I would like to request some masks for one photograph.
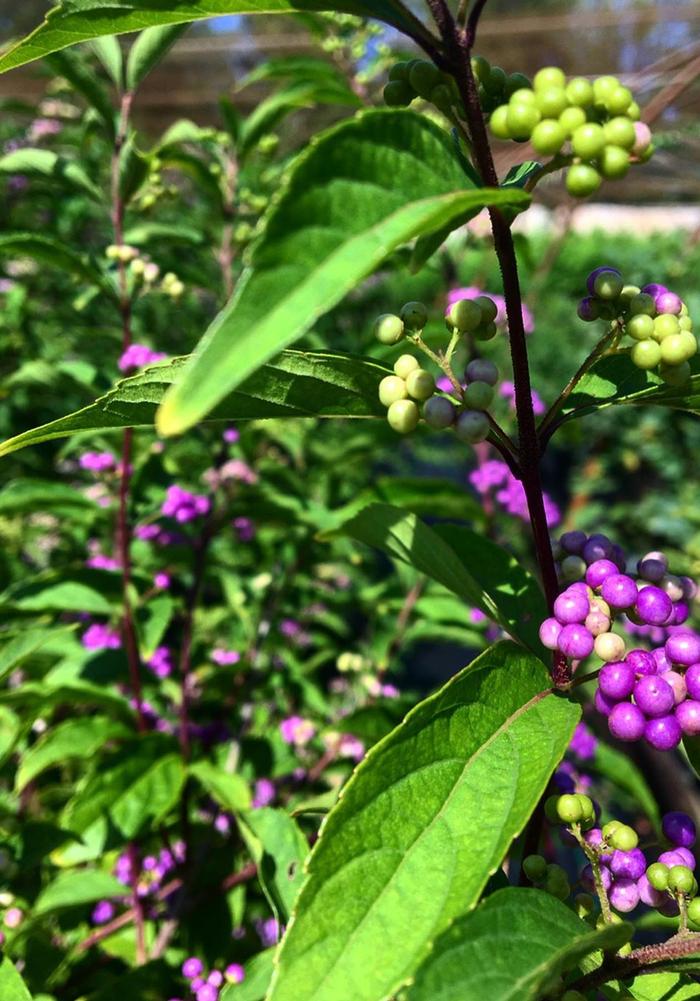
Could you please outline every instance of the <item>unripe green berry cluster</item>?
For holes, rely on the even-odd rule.
[[[550,796],[545,803],[545,814],[550,823],[569,826],[573,824],[580,824],[583,830],[589,829],[595,825],[595,811],[593,802],[588,796],[578,793]]]
[[[448,310],[445,319],[446,325],[450,333],[471,334],[476,340],[483,341],[491,340],[497,334],[497,327],[495,321],[498,311],[495,303],[489,296],[479,296],[472,299],[464,298],[453,303]]]
[[[566,155],[568,166],[566,177],[567,190],[575,197],[587,197],[597,190],[603,179],[616,179],[624,177],[632,163],[645,161],[654,153],[648,126],[639,122],[640,110],[630,91],[614,76],[602,76],[590,81],[582,76],[568,79],[559,67],[545,67],[535,75],[532,88],[525,86],[511,93],[507,101],[494,109],[490,119],[490,130],[497,139],[530,142],[537,153],[544,156]]]
[[[523,863],[523,870],[528,879],[536,886],[563,901],[569,897],[571,890],[565,870],[557,864],[548,864],[542,855],[531,855],[524,858]]]
[[[443,112],[448,113],[453,105],[458,101],[458,94],[453,79],[439,70],[433,63],[420,59],[397,62],[389,72],[389,80],[383,91],[384,102],[390,107],[406,107],[419,97],[430,102]]]
[[[683,385],[691,376],[690,359],[698,352],[698,344],[687,306],[678,296],[663,285],[651,283],[641,288],[632,284],[625,284],[619,271],[611,267],[600,267],[591,272],[587,280],[588,295],[578,305],[578,316],[585,321],[603,319],[617,325],[620,335],[631,339],[630,358],[635,366],[646,371],[657,370],[662,379],[672,385]]]
[[[419,421],[420,415],[418,403],[431,399],[435,391],[435,381],[431,373],[421,368],[418,359],[410,354],[402,354],[394,364],[394,375],[384,377],[379,384],[379,398],[382,404],[388,408],[387,419],[391,427],[399,433],[405,434],[415,429]]]

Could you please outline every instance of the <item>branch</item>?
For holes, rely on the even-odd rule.
[[[670,961],[700,953],[700,934],[687,933],[675,937],[663,944],[647,946],[635,950],[625,957],[618,957],[596,970],[567,985],[567,989],[577,990],[583,993],[595,987],[617,978],[627,980],[637,975],[656,972]]]

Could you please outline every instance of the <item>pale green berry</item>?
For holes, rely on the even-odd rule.
[[[655,316],[656,312],[655,302],[651,295],[645,293],[641,293],[629,301],[629,309],[631,314],[634,315],[641,313],[645,313],[651,316]]]
[[[654,320],[648,314],[638,314],[630,318],[626,325],[626,332],[633,338],[638,341],[642,341],[652,338],[654,333]]]
[[[399,399],[391,404],[387,412],[387,420],[392,429],[402,434],[408,433],[415,429],[419,420],[419,409],[413,401],[405,399]]]
[[[435,380],[431,373],[425,370],[419,368],[409,374],[406,380],[406,386],[409,394],[412,398],[420,401],[424,401],[430,398],[435,392]]]
[[[633,828],[623,824],[619,824],[609,836],[604,835],[607,842],[612,848],[622,851],[631,851],[638,846],[638,837]]]
[[[686,360],[688,360],[696,354],[698,350],[698,344],[697,339],[693,333],[687,330],[682,329],[679,336],[682,337],[685,346]]]
[[[489,423],[488,419],[484,413],[479,411],[471,411],[467,410],[460,415],[455,426],[455,431],[458,438],[462,441],[467,443],[474,444],[483,441],[487,438],[489,431]]]
[[[572,582],[580,580],[584,577],[587,567],[585,561],[578,556],[574,555],[570,555],[563,559],[560,566],[561,577],[564,582]]]
[[[588,164],[583,163],[579,164],[575,164],[567,170],[566,179],[566,184],[567,190],[572,196],[581,198],[586,197],[595,192],[601,184],[601,176],[596,169]]]
[[[463,399],[465,406],[470,409],[483,411],[487,409],[493,400],[494,392],[493,387],[485,382],[475,381],[469,384],[464,392]]]
[[[569,103],[563,88],[553,87],[540,89],[536,95],[537,106],[543,118],[548,118],[557,119],[562,112],[567,108]]]
[[[630,300],[640,294],[640,289],[638,286],[631,284],[625,284],[619,297],[627,307]]]
[[[604,132],[602,127],[596,123],[588,122],[575,130],[572,136],[572,148],[575,154],[585,159],[590,159],[598,156],[603,151],[606,141]]]
[[[646,871],[647,879],[654,889],[663,892],[668,888],[669,878],[669,866],[661,862],[657,862],[650,865]]]
[[[625,640],[620,636],[611,632],[602,633],[595,637],[594,648],[596,655],[602,660],[606,662],[614,662],[622,660],[625,652]]]
[[[636,101],[632,101],[632,102],[628,108],[626,114],[629,119],[633,121],[638,121],[641,117],[641,110],[639,105]]]
[[[447,315],[448,319],[456,329],[462,333],[473,332],[482,322],[482,312],[480,307],[474,300],[468,299],[461,299],[454,303],[450,308]]]
[[[527,856],[523,859],[522,866],[523,871],[527,877],[532,882],[539,882],[545,878],[547,873],[547,864],[545,859],[540,855],[535,854]]]
[[[533,89],[529,88],[520,88],[511,93],[509,100],[509,104],[525,103],[534,105],[538,102]]]
[[[566,77],[563,71],[558,67],[549,66],[541,69],[536,73],[533,79],[533,86],[536,91],[555,87],[564,88],[566,84]]]
[[[621,147],[613,145],[606,145],[598,161],[600,171],[605,178],[615,180],[624,177],[628,171],[630,166],[630,156],[628,152]]]
[[[608,111],[614,115],[621,115],[625,114],[633,99],[631,91],[624,86],[620,86],[609,94],[605,99],[605,104]]]
[[[508,112],[508,105],[501,105],[495,109],[491,115],[489,123],[492,134],[498,139],[507,140],[511,138],[511,135],[507,120]]]
[[[432,396],[425,404],[423,410],[423,416],[427,424],[434,429],[441,430],[451,426],[455,420],[457,412],[456,408],[452,402],[444,397],[438,396]]]
[[[692,890],[694,879],[693,874],[689,867],[682,865],[671,865],[668,877],[668,886],[671,891],[682,894],[690,894]]]
[[[417,358],[410,354],[403,354],[394,362],[394,371],[397,376],[403,380],[407,379],[410,374],[420,368],[420,364]]]
[[[693,327],[692,319],[687,315],[681,315],[679,319],[679,325],[681,330],[687,331],[691,331]]]
[[[396,343],[404,336],[404,324],[400,317],[393,314],[382,314],[375,320],[374,327],[374,335],[382,343],[391,345]]]
[[[631,359],[635,366],[644,370],[650,370],[655,368],[661,360],[661,346],[654,340],[643,340],[637,342],[632,349],[631,354]]]
[[[653,319],[653,325],[654,331],[653,335],[654,339],[660,342],[673,335],[679,334],[680,330],[679,320],[676,316],[669,314],[662,314]]]
[[[471,61],[471,67],[474,75],[482,84],[489,79],[491,68],[490,64],[487,59],[481,56],[472,56]]]
[[[560,796],[557,805],[557,814],[560,821],[566,824],[577,823],[583,819],[583,813],[582,806],[575,794],[565,794]]]
[[[400,315],[403,322],[407,330],[414,331],[419,331],[423,329],[427,323],[428,317],[427,309],[422,303],[413,301],[407,303],[402,307]]]
[[[558,121],[551,119],[545,119],[536,125],[532,133],[531,140],[533,147],[538,154],[547,155],[552,155],[558,153],[563,145],[566,138],[566,133],[564,129]]]
[[[381,381],[379,385],[379,399],[384,406],[389,407],[396,402],[407,398],[408,393],[406,383],[403,379],[396,376],[386,376]]]
[[[594,98],[597,103],[604,103],[610,95],[621,86],[617,77],[610,75],[604,75],[594,80],[593,85]]]
[[[686,362],[692,355],[688,355],[689,344],[681,333],[668,336],[660,344],[662,362],[667,365],[676,366]]]
[[[516,104],[509,104],[506,119],[510,136],[514,139],[520,141],[525,141],[529,139],[535,126],[538,124],[542,116],[538,109],[534,105],[521,102]]]
[[[594,281],[593,286],[595,294],[601,299],[606,300],[614,300],[618,298],[623,288],[623,282],[621,277],[613,271],[604,271],[597,275]]]
[[[604,124],[603,129],[607,143],[629,150],[635,145],[636,139],[636,135],[634,124],[626,117],[617,117]]]
[[[566,137],[570,137],[576,129],[585,123],[586,119],[586,115],[582,108],[575,106],[566,108],[559,116],[559,123],[565,133]]]
[[[566,94],[568,99],[571,104],[582,108],[587,107],[593,103],[594,96],[592,84],[585,77],[573,77],[566,86]]]

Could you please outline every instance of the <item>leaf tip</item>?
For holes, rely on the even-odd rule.
[[[182,409],[179,405],[177,393],[168,393],[157,411],[155,422],[157,434],[163,437],[171,437],[181,434],[189,428],[192,422],[188,420]]]

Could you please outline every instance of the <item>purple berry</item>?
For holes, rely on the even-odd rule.
[[[690,608],[686,601],[679,601],[674,605],[673,616],[673,624],[677,626],[683,625],[688,619],[690,612]]]
[[[611,906],[617,910],[626,913],[632,911],[638,904],[640,899],[636,879],[631,879],[623,877],[615,880],[609,891],[609,898]]]
[[[561,623],[554,618],[547,618],[542,623],[539,630],[539,638],[545,648],[555,651],[558,647],[558,641],[562,628]]]
[[[559,649],[565,656],[579,661],[590,655],[594,647],[594,636],[582,625],[574,623],[563,627],[559,636],[558,645]]]
[[[559,541],[562,548],[566,553],[573,555],[580,555],[588,537],[583,531],[571,531],[562,534]]]
[[[595,281],[600,274],[607,273],[612,273],[621,278],[621,272],[617,269],[611,266],[600,266],[592,271],[587,277],[586,282],[586,286],[591,296],[595,296]]]
[[[582,870],[580,876],[580,880],[583,886],[592,892],[595,892],[595,886],[591,864],[587,864]],[[609,890],[612,884],[612,876],[607,866],[601,865],[600,869],[601,881],[606,890]]]
[[[203,970],[203,963],[196,957],[190,957],[183,962],[182,969],[182,973],[184,977],[190,980],[200,976]]]
[[[695,633],[688,631],[675,633],[666,641],[665,648],[666,655],[671,663],[683,665],[688,667],[700,661],[700,637]]]
[[[677,865],[684,865],[685,863],[681,854],[679,854],[677,849],[673,849],[661,853],[658,858],[658,862],[662,863],[670,867]]]
[[[624,661],[632,668],[636,676],[649,675],[657,673],[657,666],[653,657],[649,652],[639,649],[635,649],[628,652]]]
[[[687,698],[687,688],[684,676],[674,671],[669,671],[664,673],[663,680],[670,685],[674,693],[674,701],[677,706]]]
[[[649,717],[657,717],[666,716],[672,709],[675,704],[674,692],[672,687],[661,677],[654,675],[650,676],[644,676],[637,681],[634,687],[634,701],[644,714]]]
[[[689,736],[695,736],[700,734],[700,701],[690,700],[681,701],[676,707],[675,716],[684,735]]]
[[[612,542],[606,536],[600,535],[592,535],[589,538],[582,551],[582,557],[588,565],[602,559],[610,560],[613,550]]]
[[[594,695],[594,705],[597,711],[602,715],[608,717],[616,704],[615,700],[612,700],[607,697],[598,689],[597,689]]]
[[[590,296],[586,296],[580,300],[577,309],[577,314],[579,318],[585,322],[591,322],[599,318],[600,312],[598,300]]]
[[[631,695],[635,685],[635,675],[633,669],[625,662],[612,662],[604,665],[601,669],[598,680],[599,688],[605,697],[614,701],[620,701],[627,698]]]
[[[667,715],[649,720],[644,729],[644,737],[651,746],[658,750],[670,750],[676,747],[681,742],[682,732],[680,726],[674,715]]]
[[[642,287],[641,292],[650,295],[654,298],[669,291],[667,287],[658,283],[649,283]]]
[[[624,573],[625,571],[627,561],[624,551],[620,545],[616,543],[614,543],[612,548],[611,559],[616,565],[620,571]]]
[[[673,844],[678,847],[690,848],[695,844],[696,838],[696,827],[693,821],[686,813],[679,811],[674,811],[665,815],[662,819],[662,830],[665,837]]]
[[[616,573],[606,577],[601,586],[601,597],[614,609],[624,609],[633,605],[637,598],[637,588],[634,579],[623,574]]]
[[[556,598],[553,608],[555,617],[563,625],[574,623],[583,623],[589,612],[590,605],[587,595],[578,590],[569,588]]]
[[[666,655],[663,647],[658,647],[651,651],[651,653],[656,665],[656,670],[658,674],[662,674],[671,670],[671,665]]]
[[[691,699],[700,701],[700,663],[694,663],[685,671],[685,680],[688,693]]]
[[[645,732],[646,720],[644,715],[637,705],[626,702],[620,702],[613,707],[608,718],[608,725],[611,735],[622,741],[635,741],[641,738]]]
[[[637,614],[647,625],[663,625],[669,617],[673,609],[672,601],[665,592],[656,586],[650,585],[642,588],[638,593],[635,608]]]
[[[666,593],[673,603],[683,600],[684,594],[683,583],[680,577],[667,573],[662,580],[660,584],[661,589]]]
[[[591,632],[594,637],[610,631],[611,625],[610,617],[601,610],[594,607],[587,616],[584,623],[587,629]]]
[[[637,879],[637,886],[639,893],[640,900],[648,906],[658,908],[667,898],[666,894],[662,891],[657,891],[650,883],[645,873]]]
[[[623,877],[636,880],[645,872],[647,867],[645,858],[643,853],[639,847],[626,852],[624,851],[615,850],[612,855],[609,865],[611,871],[616,878]]]
[[[618,575],[618,566],[609,559],[598,559],[591,563],[586,570],[585,581],[590,587],[595,588],[601,587],[605,580],[614,575]],[[636,586],[635,588],[635,598],[636,596]]]
[[[667,571],[667,565],[663,562],[650,556],[646,556],[639,561],[637,567],[639,576],[648,582],[656,584],[660,583]]]
[[[675,852],[682,860],[681,864],[682,864],[694,871],[697,863],[693,853],[689,848],[682,846],[675,848]]]
[[[682,301],[678,295],[670,291],[666,291],[656,295],[655,302],[657,313],[662,314],[668,314],[679,315],[683,305]]]
[[[686,576],[681,576],[681,582],[683,590],[684,598],[687,602],[693,601],[697,594],[698,589],[696,583],[690,578]]]

